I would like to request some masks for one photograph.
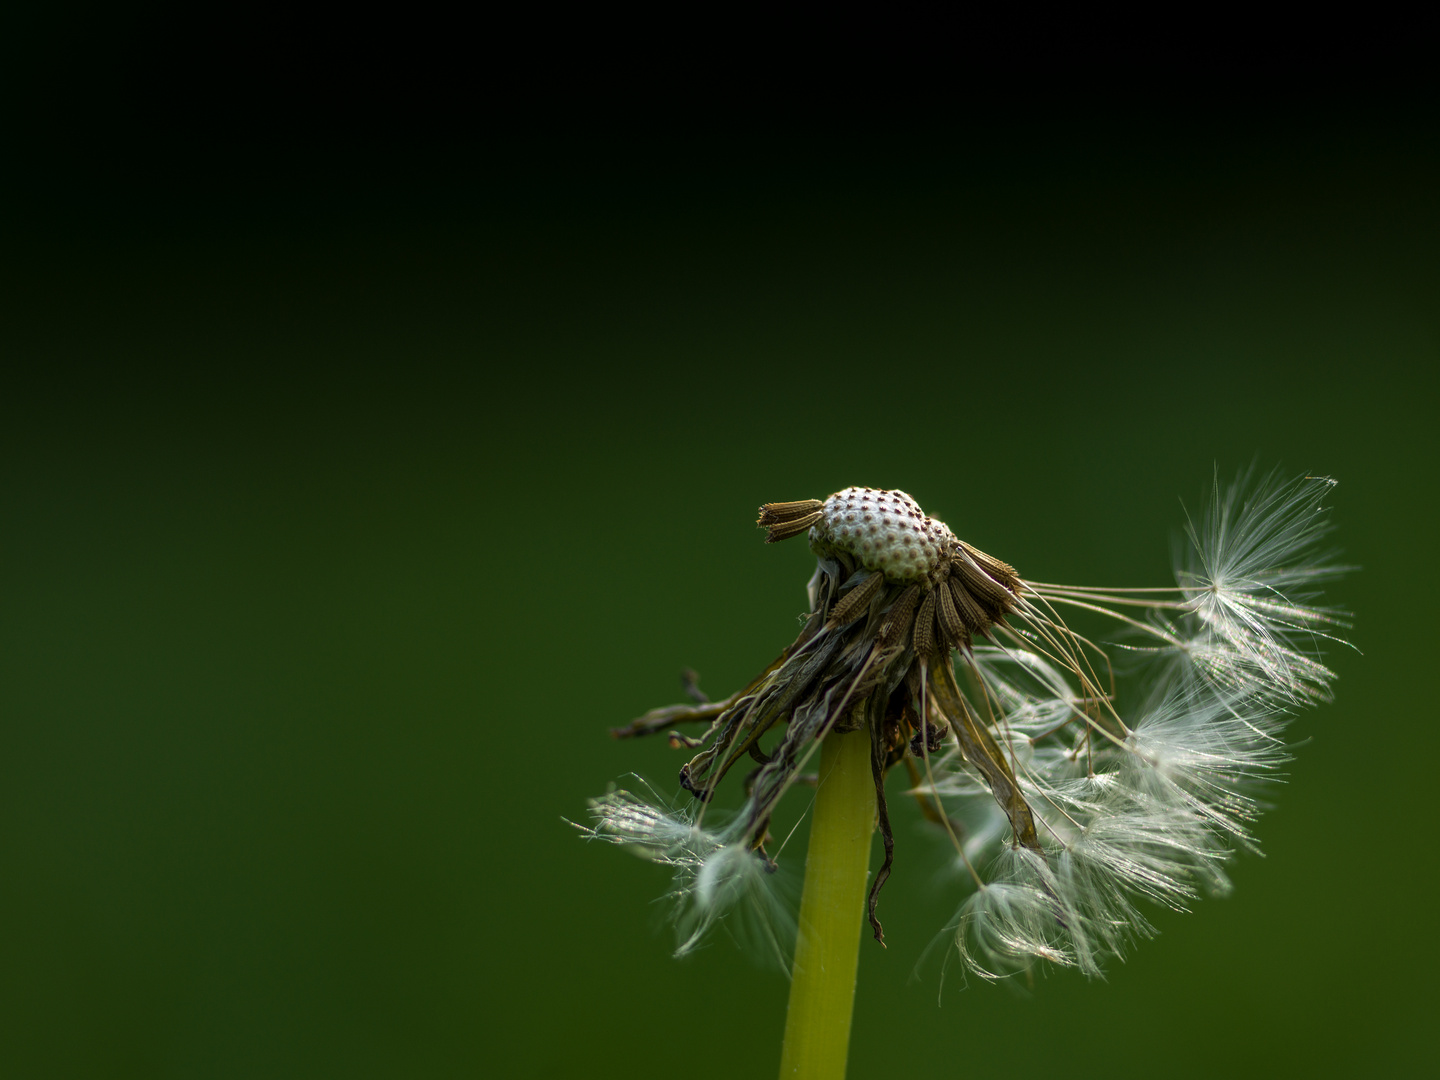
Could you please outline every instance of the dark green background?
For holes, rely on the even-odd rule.
[[[1438,154],[1428,104],[1327,101],[1184,112],[1107,104],[837,124],[720,122],[443,133],[331,144],[217,137],[190,151],[38,165],[14,187],[4,269],[3,583],[0,587],[0,1059],[11,1076],[766,1076],[776,1067],[787,986],[723,942],[681,963],[655,926],[666,873],[607,847],[583,844],[562,820],[630,769],[670,790],[680,759],[661,742],[616,744],[605,729],[678,697],[677,672],[693,664],[715,694],[747,681],[794,633],[811,561],[803,545],[762,546],[754,507],[858,484],[904,488],[968,539],[1040,580],[1165,585],[1171,538],[1211,477],[1254,461],[1335,475],[1334,516],[1354,574],[1331,594],[1357,613],[1356,652],[1335,652],[1339,699],[1296,723],[1297,759],[1260,829],[1267,857],[1236,860],[1234,897],[1152,917],[1162,933],[1098,983],[1060,973],[1023,995],[952,979],[938,1009],[936,971],[911,972],[961,897],[908,806],[896,810],[900,857],[884,900],[889,949],[863,946],[850,1075],[1347,1076],[1409,1067],[1434,1016],[1434,708]]]

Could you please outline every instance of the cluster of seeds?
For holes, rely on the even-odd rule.
[[[957,947],[974,972],[994,979],[1043,959],[1099,975],[1102,958],[1153,932],[1134,903],[1145,898],[1182,910],[1203,889],[1223,892],[1230,841],[1254,848],[1248,824],[1260,808],[1252,789],[1285,759],[1278,734],[1293,707],[1327,699],[1332,676],[1314,646],[1348,624],[1343,613],[1306,602],[1317,584],[1342,571],[1315,546],[1330,528],[1318,503],[1332,481],[1308,476],[1287,483],[1274,475],[1211,494],[1208,512],[1188,529],[1194,550],[1171,588],[1115,589],[1025,582],[1013,567],[957,538],[903,492],[851,487],[822,499],[765,503],[756,519],[768,544],[806,535],[820,559],[807,589],[811,611],[796,639],[751,682],[721,701],[706,701],[688,677],[691,703],[655,709],[611,734],[624,738],[669,731],[670,746],[697,751],[680,770],[680,784],[699,805],[678,810],[619,790],[593,801],[588,837],[628,845],[674,869],[681,954],[726,914],[761,916],[758,939],[784,958],[768,844],[773,813],[823,739],[865,731],[884,859],[871,879],[867,914],[879,940],[878,895],[892,868],[895,843],[885,792],[886,772],[903,764],[922,813],[947,833],[977,886],[952,923]],[[1070,605],[1152,636],[1150,676],[1131,689],[1147,706],[1126,711],[1105,649],[1071,630],[1057,612]],[[745,776],[743,808],[718,828],[703,815],[718,786],[737,765]],[[986,847],[1000,848],[987,881],[971,858]],[[674,729],[689,723],[705,725],[697,738]]]
[[[933,573],[956,540],[947,526],[926,516],[914,499],[904,492],[873,489],[866,487],[849,487],[825,499],[819,520],[811,527],[809,537],[812,550],[822,556],[838,551],[849,554],[868,570],[882,572],[891,583],[917,583]]]
[[[916,654],[923,657],[957,648],[969,650],[975,637],[988,637],[990,629],[1014,609],[1021,582],[1014,568],[958,540],[944,523],[926,516],[913,498],[904,492],[850,487],[821,500],[763,504],[757,524],[767,529],[767,543],[808,533],[812,550],[839,575],[825,622],[832,629],[849,625],[866,614],[876,598],[886,597],[878,638],[887,649],[910,637]],[[870,575],[839,595],[858,566]]]

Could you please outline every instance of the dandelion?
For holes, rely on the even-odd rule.
[[[1320,655],[1348,626],[1343,612],[1317,604],[1319,586],[1345,570],[1319,546],[1331,527],[1320,503],[1331,480],[1244,474],[1224,492],[1217,483],[1177,560],[1174,587],[1104,588],[1039,583],[960,539],[903,492],[850,487],[825,499],[765,504],[758,520],[772,543],[806,534],[818,563],[808,588],[810,613],[797,639],[751,683],[722,701],[707,702],[689,680],[695,703],[658,709],[611,733],[621,739],[666,731],[672,746],[698,751],[679,771],[687,808],[617,790],[592,802],[588,836],[624,845],[672,867],[680,954],[691,950],[719,921],[742,912],[766,952],[784,958],[793,929],[776,889],[770,825],[777,806],[819,748],[819,776],[796,946],[782,1071],[843,1075],[860,918],[883,944],[879,900],[897,854],[884,780],[900,766],[919,810],[945,834],[970,889],[948,931],[968,970],[985,979],[1002,979],[1047,963],[1099,976],[1105,962],[1153,932],[1139,905],[1153,903],[1184,911],[1199,896],[1228,889],[1225,865],[1236,845],[1253,847],[1258,787],[1287,758],[1280,734],[1295,709],[1328,699],[1334,676]],[[706,811],[720,783],[745,761],[744,804],[732,817],[707,821]],[[1063,611],[1110,620],[1125,640],[1107,645],[1069,628]],[[871,832],[881,834],[884,861],[865,889]],[[1137,669],[1122,699],[1111,651]],[[696,736],[678,728],[705,724]]]

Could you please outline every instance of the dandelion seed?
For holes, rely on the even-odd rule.
[[[591,826],[576,825],[589,838],[625,846],[637,855],[673,869],[672,889],[666,898],[673,906],[671,919],[677,931],[676,956],[684,956],[699,946],[717,922],[729,916],[730,930],[761,960],[787,971],[795,933],[792,901],[783,878],[775,878],[775,867],[760,860],[725,829],[709,830],[700,827],[688,810],[669,808],[651,789],[648,800],[621,788],[590,801]]]
[[[790,931],[772,882],[772,817],[822,741],[863,731],[885,859],[870,885],[865,911],[876,940],[883,942],[879,897],[898,860],[884,778],[902,764],[918,807],[947,836],[973,887],[951,926],[956,949],[972,972],[1000,979],[1044,961],[1091,975],[1153,930],[1137,904],[1152,903],[1183,911],[1199,896],[1228,889],[1224,866],[1235,846],[1252,846],[1258,787],[1286,758],[1279,734],[1295,709],[1327,699],[1334,676],[1321,653],[1349,624],[1344,612],[1317,604],[1319,586],[1345,570],[1317,546],[1331,530],[1320,501],[1333,482],[1312,476],[1286,482],[1273,473],[1213,491],[1202,513],[1187,525],[1189,548],[1177,561],[1174,588],[1101,588],[1032,582],[1008,564],[962,541],[903,492],[856,487],[821,499],[765,504],[758,519],[770,543],[806,535],[818,562],[809,586],[810,613],[797,639],[748,685],[725,699],[657,709],[611,733],[622,739],[666,731],[672,746],[694,752],[678,773],[688,809],[617,790],[593,802],[588,836],[623,845],[672,867],[681,953],[693,949],[726,913],[747,908],[763,928],[761,950],[783,954]],[[1109,621],[1132,639],[1122,648],[1147,662],[1140,678],[1121,695],[1108,647],[1070,629],[1061,611]],[[747,762],[743,806],[723,822],[707,809],[719,787],[740,763]],[[695,736],[677,728],[704,724]]]

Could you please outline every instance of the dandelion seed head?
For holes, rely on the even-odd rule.
[[[699,751],[679,772],[691,806],[616,790],[592,802],[588,836],[621,845],[674,870],[670,900],[681,954],[692,951],[719,925],[769,959],[783,958],[795,924],[782,870],[769,852],[771,816],[823,739],[836,732],[868,731],[885,860],[872,882],[868,913],[878,938],[877,891],[891,872],[895,846],[885,788],[886,773],[903,764],[920,811],[953,853],[944,863],[946,886],[973,885],[948,930],[969,969],[994,980],[1045,962],[1100,977],[1104,964],[1154,932],[1144,906],[1185,910],[1201,895],[1229,890],[1225,867],[1237,848],[1253,848],[1262,787],[1288,758],[1280,735],[1296,710],[1328,698],[1333,677],[1320,652],[1348,622],[1343,612],[1318,604],[1318,586],[1344,569],[1316,545],[1331,529],[1319,502],[1330,480],[1246,476],[1223,494],[1218,486],[1188,530],[1190,550],[1177,565],[1177,588],[1110,588],[1043,584],[958,539],[903,492],[854,487],[817,500],[764,504],[758,521],[772,543],[807,533],[818,563],[807,592],[812,608],[797,639],[751,683],[722,701],[656,709],[614,733],[622,737],[671,730],[671,744]],[[1108,621],[1148,642],[1127,654],[1149,662],[1118,676],[1103,638],[1082,636],[1066,624],[1061,609]],[[709,808],[720,782],[743,760],[745,803],[730,816]],[[698,739],[670,729],[694,721],[709,725]]]

